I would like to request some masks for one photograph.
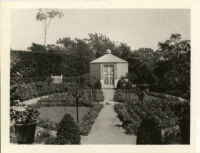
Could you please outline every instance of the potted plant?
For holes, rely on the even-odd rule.
[[[10,115],[11,125],[15,126],[14,127],[17,140],[17,142],[21,144],[25,144],[32,143],[34,140],[35,135],[36,125],[38,121],[37,118],[39,114],[39,112],[31,107],[20,103],[18,100],[16,103],[15,101],[15,105],[10,108]]]

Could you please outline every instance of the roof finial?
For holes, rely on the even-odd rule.
[[[107,54],[111,54],[111,50],[109,49],[107,49]]]

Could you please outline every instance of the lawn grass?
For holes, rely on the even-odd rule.
[[[56,123],[60,123],[60,122],[65,114],[67,113],[71,115],[76,123],[77,118],[76,120],[77,116],[76,111],[76,107],[66,106],[55,106],[53,107],[41,107],[37,110],[40,112],[40,116],[39,117],[43,119],[50,119],[48,120],[52,121]],[[81,123],[83,119],[83,118],[88,112],[91,108],[89,107],[79,107],[79,122]]]

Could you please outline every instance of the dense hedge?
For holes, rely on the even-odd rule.
[[[94,124],[95,120],[97,117],[99,113],[103,107],[103,104],[95,104],[90,110],[84,117],[82,122],[79,127],[80,131],[82,135],[88,135],[91,129],[93,124]]]
[[[12,49],[10,54],[11,58],[11,66],[12,64],[11,71],[11,75],[12,79],[15,79],[15,74],[18,73],[23,75],[23,80],[27,80],[28,81],[32,80],[36,80],[37,78],[46,77],[53,75],[62,75],[68,77],[79,76],[82,74],[87,73],[89,70],[89,62],[84,64],[78,64],[79,62],[78,57],[72,56],[70,56],[62,52],[49,52],[47,51],[43,52],[37,51],[39,52],[18,51],[12,51]],[[86,67],[87,69],[84,68]]]
[[[58,128],[57,133],[57,137],[55,138],[51,138],[48,140],[47,140],[46,144],[80,144],[80,132],[77,125],[76,124],[71,116],[72,115],[66,114],[65,115],[61,121]]]

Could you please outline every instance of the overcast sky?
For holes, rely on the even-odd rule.
[[[127,43],[134,50],[143,47],[148,47],[156,50],[158,42],[161,42],[169,38],[172,33],[180,33],[183,39],[190,39],[190,10],[166,9],[131,9],[127,10],[123,9],[106,9],[108,10],[100,9],[89,9],[83,10],[63,9],[64,17],[60,19],[53,19],[51,24],[48,30],[47,37],[47,44],[51,44],[56,42],[60,38],[66,37],[77,38],[84,38],[88,37],[88,33],[99,33],[104,34],[112,40]],[[32,42],[43,44],[44,36],[44,28],[42,22],[36,20],[36,9],[20,9],[16,10],[13,10],[11,16],[11,49],[21,49],[26,50],[30,46]]]

